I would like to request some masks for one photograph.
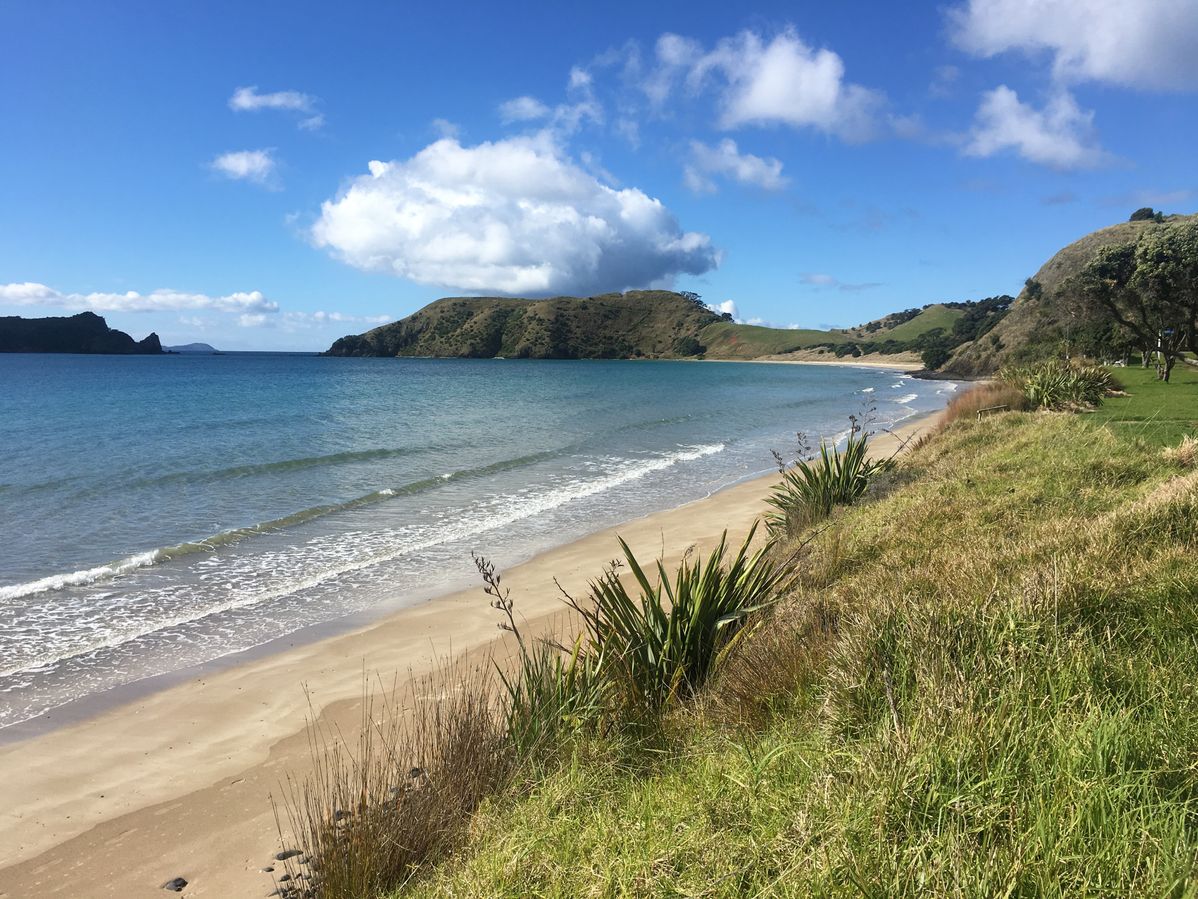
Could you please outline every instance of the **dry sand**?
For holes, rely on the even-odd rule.
[[[261,871],[279,846],[269,797],[288,773],[303,775],[310,765],[305,684],[324,720],[351,732],[360,719],[364,671],[389,680],[398,673],[424,674],[454,655],[484,647],[496,639],[496,618],[480,588],[442,597],[401,611],[367,628],[225,667],[99,713],[88,719],[0,748],[0,897],[162,897],[162,883],[180,875],[190,881],[182,895],[213,897],[267,896],[273,889],[271,877]],[[570,592],[585,595],[586,583],[618,552],[617,533],[643,558],[660,553],[671,568],[691,546],[708,552],[726,528],[738,543],[765,508],[764,498],[776,475],[735,485],[705,499],[636,520],[545,553],[502,574],[525,617],[542,624],[563,608],[554,577]],[[876,452],[892,452],[898,441],[928,426],[918,420],[875,440]]]

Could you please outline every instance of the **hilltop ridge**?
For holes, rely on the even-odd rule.
[[[21,353],[40,353],[154,355],[164,353],[157,334],[152,333],[139,342],[125,333],[108,327],[104,318],[92,312],[83,312],[69,317],[24,318],[17,316],[0,317],[0,352]]]

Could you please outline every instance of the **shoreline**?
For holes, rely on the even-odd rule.
[[[399,609],[365,626],[247,658],[235,656],[217,671],[189,670],[176,682],[41,734],[0,745],[0,766],[21,776],[5,780],[0,821],[0,897],[80,895],[80,878],[87,878],[87,896],[161,896],[160,884],[179,875],[191,881],[186,896],[236,896],[271,891],[271,878],[260,871],[277,848],[277,833],[269,799],[288,775],[303,776],[310,763],[306,724],[311,709],[326,724],[351,733],[360,720],[363,683],[420,678],[445,661],[497,645],[496,620],[480,588],[469,588]],[[534,627],[547,627],[564,612],[554,578],[571,593],[580,593],[614,553],[617,532],[644,558],[660,556],[670,568],[688,551],[709,552],[725,529],[735,542],[765,510],[765,495],[776,473],[744,480],[701,499],[636,519],[549,550],[502,572],[520,611]],[[875,452],[887,453],[938,415],[930,412],[875,438]]]

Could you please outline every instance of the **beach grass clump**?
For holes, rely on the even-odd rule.
[[[646,768],[627,765],[601,734],[522,795],[485,803],[475,815],[470,844],[404,895],[478,897],[541,895],[846,896],[999,895],[1188,896],[1198,893],[1198,691],[1198,523],[1198,478],[1163,459],[1159,447],[1088,423],[1086,417],[1015,414],[957,419],[918,454],[903,456],[903,478],[874,502],[856,505],[779,549],[796,560],[788,596],[755,617],[690,703],[680,707],[667,762]]]
[[[349,739],[314,715],[309,731],[314,766],[307,778],[289,781],[276,811],[284,851],[279,894],[297,899],[359,899],[381,895],[405,883],[419,867],[443,857],[462,840],[473,810],[508,781],[515,761],[495,709],[498,698],[486,669],[446,666],[440,673],[412,684],[408,695],[398,690],[364,690],[361,721],[355,738]]]
[[[842,450],[822,439],[815,459],[799,459],[789,466],[780,465],[782,480],[772,491],[766,502],[773,508],[766,518],[767,529],[773,538],[792,535],[829,515],[836,506],[853,504],[863,495],[877,475],[893,468],[893,459],[873,459],[869,452],[870,436],[857,422],[853,421],[851,431]]]
[[[1049,360],[1031,365],[1021,366],[1009,366],[1000,371],[998,377],[1000,381],[1013,386],[1022,392],[1029,409],[1066,410],[1088,409],[1102,404],[1104,397],[1121,387],[1110,370],[1103,366],[1078,361],[1064,362],[1056,360]]]

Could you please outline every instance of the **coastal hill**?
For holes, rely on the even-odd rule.
[[[83,312],[69,317],[24,318],[17,316],[0,317],[0,352],[21,353],[49,353],[147,355],[164,353],[159,338],[154,332],[139,342],[125,333],[108,327],[104,318],[92,312]]]
[[[681,358],[701,356],[720,359],[752,359],[795,356],[809,358],[917,353],[950,339],[944,333],[956,335],[946,348],[956,347],[973,332],[960,326],[975,321],[988,302],[938,303],[893,314],[852,329],[823,330],[776,328],[738,323],[706,306],[697,295],[658,290],[608,294],[588,298],[562,297],[541,300],[489,297],[455,297],[440,299],[404,319],[335,341],[326,356],[413,356],[483,358]]]
[[[1068,280],[1077,274],[1105,247],[1134,242],[1144,231],[1166,223],[1192,220],[1196,215],[1158,215],[1153,218],[1134,219],[1097,230],[1066,246],[1051,257],[1029,280],[1011,307],[1010,312],[984,337],[959,346],[942,370],[959,378],[991,374],[1007,363],[1018,363],[1049,355],[1072,338],[1074,349],[1085,354],[1087,346],[1077,345],[1078,327],[1072,320]]]
[[[423,356],[481,358],[581,359],[695,356],[705,351],[698,337],[705,327],[724,319],[709,309],[696,296],[665,291],[631,291],[585,298],[561,297],[539,300],[492,297],[453,297],[437,300],[408,317],[361,334],[338,339],[325,355],[337,356]]]

